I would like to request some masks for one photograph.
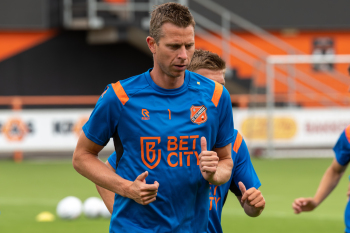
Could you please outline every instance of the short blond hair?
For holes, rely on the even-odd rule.
[[[194,72],[200,69],[207,69],[215,71],[219,70],[223,70],[227,67],[225,62],[218,54],[208,51],[197,49],[194,53],[193,57],[190,64],[187,69],[190,71]]]
[[[187,7],[177,3],[166,3],[159,5],[152,11],[151,16],[150,27],[149,31],[150,37],[154,38],[157,44],[162,36],[161,28],[164,23],[169,22],[179,27],[185,28],[191,25],[195,28],[195,23],[194,19],[192,15]]]

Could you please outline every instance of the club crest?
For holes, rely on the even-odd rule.
[[[191,114],[191,121],[199,125],[207,121],[207,116],[206,112],[207,108],[203,105],[201,106],[193,106],[190,108]]]

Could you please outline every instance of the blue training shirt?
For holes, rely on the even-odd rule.
[[[251,162],[249,153],[248,149],[244,140],[237,130],[235,128],[234,133],[234,137],[232,153],[232,157],[234,162],[234,166],[232,172],[230,180],[225,184],[220,186],[210,185],[209,208],[209,218],[208,233],[217,233],[222,232],[221,219],[222,209],[226,199],[229,189],[237,196],[242,196],[241,192],[238,187],[238,182],[243,182],[247,189],[254,187],[258,189],[261,185],[257,175]],[[109,156],[108,161],[111,166],[116,170],[117,165],[116,162],[117,157],[115,152]]]
[[[235,128],[234,133],[234,140],[232,143],[232,158],[234,162],[234,166],[232,172],[230,180],[226,183],[222,185],[218,186],[210,184],[210,204],[208,232],[211,233],[222,233],[221,221],[222,209],[225,203],[227,195],[229,190],[237,196],[242,196],[241,192],[238,185],[240,181],[244,184],[247,190],[253,187],[257,189],[261,186],[260,182],[252,164],[247,146],[243,138]]]
[[[150,70],[142,74],[108,85],[98,101],[88,121],[84,126],[83,130],[87,138],[99,145],[106,145],[110,138],[113,137],[117,148],[117,165],[116,173],[125,179],[133,181],[142,173],[147,170],[149,174],[145,181],[149,184],[159,181],[157,200],[145,206],[137,203],[133,200],[116,194],[110,227],[110,232],[197,232],[207,232],[209,212],[209,183],[203,178],[199,168],[198,156],[201,152],[200,141],[201,136],[206,137],[208,148],[223,147],[233,142],[233,122],[230,95],[223,86],[198,74],[186,71],[183,85],[175,89],[164,89],[156,85],[151,78]]]
[[[350,124],[342,133],[340,136],[333,149],[335,153],[335,157],[338,163],[343,166],[347,165],[350,160]],[[345,210],[344,218],[346,227],[345,231],[346,233],[350,233],[350,203],[349,200]]]

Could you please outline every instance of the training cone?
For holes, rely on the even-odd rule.
[[[51,222],[55,220],[55,216],[52,213],[46,211],[39,213],[36,217],[36,221],[41,222]]]

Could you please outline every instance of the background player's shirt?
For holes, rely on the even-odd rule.
[[[210,204],[208,232],[213,233],[222,233],[221,220],[222,209],[226,199],[229,190],[237,196],[242,196],[241,192],[238,187],[238,182],[242,182],[246,187],[247,191],[250,188],[254,187],[257,189],[261,186],[260,182],[252,164],[247,146],[244,140],[237,130],[235,128],[234,133],[234,140],[232,143],[233,146],[232,151],[232,158],[234,162],[234,166],[232,172],[230,180],[225,184],[218,186],[210,185],[210,194],[209,198]]]
[[[198,74],[186,71],[183,85],[175,89],[164,89],[154,84],[149,71],[142,74],[107,86],[96,105],[88,122],[84,125],[83,130],[88,139],[100,145],[106,145],[112,135],[117,146],[117,165],[116,173],[125,179],[132,181],[139,175],[147,170],[150,174],[146,179],[146,183],[160,182],[156,201],[144,206],[137,203],[131,199],[116,195],[114,205],[110,228],[110,232],[206,232],[207,228],[209,212],[209,184],[202,176],[198,166],[199,162],[198,157],[201,151],[200,139],[203,135],[207,138],[208,148],[224,147],[233,141],[233,122],[230,95],[223,86]],[[202,221],[193,221],[198,218]]]
[[[232,152],[232,158],[234,162],[234,166],[232,172],[231,179],[225,184],[220,186],[210,185],[209,208],[209,219],[208,232],[213,233],[222,232],[221,223],[221,217],[222,209],[226,199],[229,189],[237,196],[242,196],[241,192],[238,187],[238,182],[243,182],[247,189],[254,187],[258,189],[261,185],[257,175],[251,162],[249,152],[246,145],[244,140],[237,130],[234,130],[234,140],[232,143],[233,147]],[[109,156],[108,161],[111,166],[116,170],[116,158],[117,160],[116,151]]]
[[[336,159],[339,164],[343,166],[347,165],[350,160],[350,124],[342,133],[340,136],[333,149],[334,150]],[[348,202],[347,206],[346,206],[344,218],[346,227],[345,232],[350,233],[350,202]]]

